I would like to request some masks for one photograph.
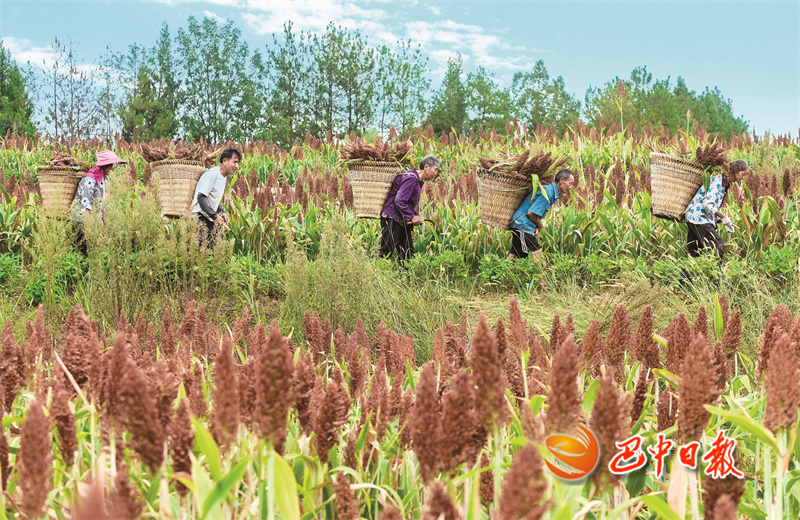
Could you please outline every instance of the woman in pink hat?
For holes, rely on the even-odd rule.
[[[120,158],[112,151],[101,151],[97,153],[97,162],[96,166],[87,171],[79,183],[76,193],[73,200],[73,220],[77,221],[81,221],[86,211],[91,212],[95,199],[103,200],[105,193],[105,177],[108,175],[115,164],[126,164],[126,162]],[[102,213],[102,206],[97,210]]]
[[[96,166],[87,171],[79,183],[72,203],[71,220],[77,223],[77,242],[78,248],[83,255],[88,256],[81,223],[85,212],[91,212],[97,199],[99,203],[96,208],[98,214],[102,214],[102,200],[105,194],[105,178],[116,164],[126,164],[126,162],[117,156],[114,152],[105,150],[97,153],[97,161]]]

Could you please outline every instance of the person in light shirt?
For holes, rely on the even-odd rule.
[[[687,252],[690,257],[697,257],[706,249],[712,249],[721,261],[724,251],[724,243],[717,230],[718,223],[723,224],[728,231],[732,232],[737,228],[729,217],[721,213],[721,208],[725,201],[727,191],[733,183],[741,182],[748,172],[748,163],[743,160],[735,160],[729,164],[729,172],[725,175],[720,174],[712,177],[708,188],[701,186],[685,210],[685,217],[687,224]]]
[[[220,165],[210,169],[203,174],[198,181],[190,208],[190,212],[197,215],[199,226],[199,241],[201,246],[205,245],[209,248],[213,249],[215,243],[216,235],[219,231],[219,227],[227,225],[229,219],[221,202],[225,192],[227,178],[238,169],[242,156],[238,150],[231,148],[225,150],[220,154]]]

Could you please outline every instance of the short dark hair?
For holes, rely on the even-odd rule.
[[[557,172],[555,176],[554,180],[556,183],[567,178],[571,176],[575,178],[575,173],[571,170],[566,168]]]
[[[426,166],[436,167],[441,165],[440,160],[435,157],[431,156],[427,156],[421,160],[419,169],[424,170]]]
[[[220,164],[226,159],[231,159],[235,154],[241,162],[242,158],[242,154],[237,149],[233,148],[228,148],[221,153],[220,158]]]
[[[730,163],[729,167],[729,171],[734,174],[742,171],[746,172],[748,169],[748,165],[746,161],[742,159],[738,159],[740,160],[735,160]]]

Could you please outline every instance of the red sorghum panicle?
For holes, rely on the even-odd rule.
[[[199,362],[195,361],[193,366],[187,366],[185,371],[183,380],[186,392],[192,412],[196,417],[205,417],[207,413],[207,404],[205,400],[202,388],[203,380],[203,369]]]
[[[378,440],[382,439],[386,431],[387,420],[389,412],[388,407],[388,391],[385,368],[386,364],[386,357],[385,353],[381,355],[370,382],[369,393],[367,404],[368,412],[370,412],[372,423],[376,425],[376,433]]]
[[[735,512],[744,492],[745,484],[746,479],[741,479],[732,474],[720,479],[712,478],[703,478],[703,498],[705,518],[709,519],[734,520],[738,518]],[[723,511],[717,511],[720,505],[720,500],[726,497],[732,507],[731,511],[726,511],[723,503]],[[738,453],[734,455],[735,466],[741,468],[741,457]]]
[[[494,334],[497,345],[498,354],[501,364],[503,364],[508,350],[508,345],[506,336],[505,325],[502,317],[499,317],[494,327]]]
[[[490,506],[494,500],[494,475],[488,455],[484,452],[481,457],[481,461],[480,465],[483,470],[480,474],[480,482],[479,486],[480,490],[481,502],[484,506]]]
[[[528,439],[535,442],[543,443],[545,438],[545,432],[543,419],[541,414],[534,414],[530,407],[526,404],[520,405],[520,420],[524,436]]]
[[[509,330],[510,334],[509,339],[511,344],[518,355],[520,351],[527,348],[527,323],[523,320],[516,297],[513,294],[510,298],[509,323]]]
[[[178,406],[175,416],[170,425],[170,444],[169,442],[170,453],[173,463],[173,472],[176,473],[182,472],[191,475],[191,461],[190,454],[192,450],[194,435],[191,423],[186,399],[181,399]],[[185,496],[188,492],[188,488],[178,481],[176,484],[176,489],[181,496]]]
[[[145,345],[145,356],[150,364],[156,361],[157,354],[157,350],[155,330],[155,326],[151,321],[147,326],[146,332]]]
[[[784,332],[789,332],[783,330],[781,326],[778,318],[770,316],[767,320],[764,334],[760,337],[758,342],[759,350],[759,356],[757,370],[760,377],[766,371],[771,351],[778,339]]]
[[[740,345],[742,331],[741,324],[741,316],[739,311],[730,314],[723,333],[723,344],[726,358],[729,363],[731,363],[738,352]]]
[[[693,339],[686,354],[682,372],[682,376],[678,389],[680,398],[679,403],[677,441],[683,443],[701,440],[702,435],[708,423],[711,414],[703,406],[713,404],[718,394],[716,386],[716,376],[713,364],[713,357],[706,338],[701,335]]]
[[[537,448],[531,443],[527,443],[513,458],[510,470],[505,476],[499,500],[498,520],[516,520],[520,519],[535,520],[541,518],[550,508],[551,502],[546,499],[547,483],[544,477],[544,465],[543,460]],[[566,340],[562,345],[566,344]]]
[[[429,488],[423,509],[421,520],[461,520],[461,516],[456,509],[452,499],[446,491],[443,482],[437,482]]]
[[[294,368],[292,359],[277,325],[273,320],[270,329],[269,337],[259,356],[259,361],[255,380],[258,424],[260,428],[260,434],[270,442],[278,452],[282,452],[283,444],[286,436],[287,416],[293,400],[291,389],[294,376]]]
[[[796,345],[791,342],[789,336],[784,333],[778,338],[773,347],[768,364],[766,379],[766,391],[767,397],[764,424],[774,432],[782,428],[789,428],[796,424],[800,405],[800,362],[798,358]]]
[[[18,486],[21,490],[21,499],[17,503],[21,510],[30,518],[38,518],[44,514],[47,496],[50,486],[50,477],[52,472],[51,459],[51,426],[38,400],[34,399],[30,405],[25,419],[21,427],[19,450],[16,459],[16,468],[19,474],[19,481]]]
[[[456,331],[454,327],[450,322],[446,322],[445,327],[445,356],[449,363],[447,366],[452,367],[454,371],[466,366],[466,352],[465,341]]]
[[[336,507],[337,517],[342,520],[354,520],[360,517],[356,504],[354,495],[347,478],[342,471],[338,472],[334,482],[334,491],[336,498]]]
[[[455,471],[462,463],[472,463],[479,453],[472,449],[471,441],[477,426],[477,420],[475,408],[475,392],[471,376],[463,367],[450,381],[449,389],[444,393],[442,408],[441,427],[441,440],[439,447],[442,468],[443,472]]]
[[[160,333],[160,340],[161,356],[168,360],[174,356],[175,352],[175,335],[172,324],[168,306],[164,312],[162,319]]]
[[[361,392],[367,378],[368,356],[361,353],[362,349],[358,343],[357,334],[355,333],[347,336],[344,356],[349,376],[348,383],[348,388],[351,398],[355,398]]]
[[[716,376],[716,380],[715,380],[717,388],[720,393],[724,392],[727,382],[728,377],[727,366],[724,353],[724,348],[722,342],[716,342],[713,348],[714,367]]]
[[[158,471],[163,459],[164,434],[157,417],[153,417],[153,412],[157,409],[156,401],[149,388],[145,377],[141,370],[132,360],[129,360],[122,379],[119,397],[125,411],[125,425],[131,436],[129,445],[134,449],[144,463],[154,472]]]
[[[231,336],[226,333],[223,339],[220,351],[215,360],[214,367],[214,380],[215,384],[213,416],[221,428],[218,438],[223,449],[227,447],[231,439],[236,439],[239,419],[238,415],[239,407],[239,398],[235,372],[235,364],[233,356],[233,342]]]
[[[476,388],[477,404],[477,409],[479,420],[489,432],[492,428],[492,424],[502,425],[506,418],[505,390],[502,379],[502,367],[496,342],[494,336],[490,333],[485,316],[480,315],[477,329],[472,339],[470,363]]]
[[[547,346],[548,354],[552,357],[555,353],[560,342],[564,338],[559,338],[559,334],[561,326],[560,317],[557,313],[553,319],[551,327],[550,336],[550,340]]]
[[[88,492],[79,502],[77,507],[72,517],[72,520],[111,520],[112,518],[105,512],[105,492],[102,486],[97,483],[88,486]]]
[[[339,363],[343,363],[346,347],[345,345],[346,341],[346,337],[345,332],[343,328],[340,324],[336,329],[333,335],[333,346],[334,350],[335,358]]]
[[[504,365],[504,373],[508,386],[518,403],[525,401],[525,383],[519,360],[516,353],[512,350],[508,350]]]
[[[636,354],[637,358],[641,360],[644,366],[651,369],[656,368],[660,368],[660,354],[657,342],[653,339],[654,325],[653,308],[649,304],[643,311],[640,317],[635,334],[633,347]]]
[[[399,428],[401,429],[399,439],[399,445],[401,449],[404,447],[408,447],[411,443],[413,427],[414,411],[415,407],[414,403],[415,395],[411,389],[407,389],[403,395],[403,403],[400,415]]]
[[[614,368],[609,368],[602,378],[589,423],[589,427],[596,436],[600,445],[601,457],[596,470],[592,475],[593,481],[599,486],[612,485],[619,481],[619,477],[608,470],[608,464],[616,452],[616,443],[624,441],[630,435],[631,429],[630,417],[631,413],[630,396],[615,384],[616,377],[611,373]]]
[[[240,398],[240,418],[250,430],[253,430],[253,425],[255,420],[256,400],[255,382],[256,378],[255,372],[258,365],[258,361],[257,357],[249,357],[242,368],[239,375],[238,382],[238,390]]]
[[[329,451],[339,443],[339,429],[347,420],[350,406],[350,402],[347,392],[341,383],[334,378],[327,382],[324,395],[319,404],[314,417],[314,429],[315,435],[313,439],[317,450],[317,455],[323,464],[328,462]]]
[[[551,369],[551,389],[547,396],[548,407],[546,417],[546,425],[548,433],[563,433],[576,425],[582,413],[581,408],[581,394],[578,384],[579,363],[576,346],[572,336],[568,336],[562,343],[555,355]]]
[[[691,330],[684,314],[680,314],[679,316],[673,319],[669,326],[670,330],[668,337],[668,343],[666,353],[665,369],[673,373],[680,375],[684,363],[684,359],[691,339]]]
[[[129,478],[127,466],[123,463],[115,476],[113,489],[109,497],[109,517],[121,520],[137,520],[143,512],[144,506],[136,489],[131,483]]]
[[[312,417],[313,411],[311,407],[311,400],[314,389],[316,377],[315,369],[313,361],[313,355],[307,351],[303,351],[295,368],[293,387],[295,406],[297,411],[298,419],[304,433],[310,434],[312,426]]]
[[[432,348],[432,352],[433,358],[437,365],[442,366],[444,370],[444,365],[447,361],[445,355],[445,343],[444,334],[441,328],[437,328],[435,332],[434,337]]]
[[[780,326],[788,333],[791,331],[793,325],[794,319],[791,311],[787,305],[783,304],[779,304],[773,311],[770,316],[776,318]]]
[[[55,384],[53,394],[53,399],[50,408],[50,417],[55,426],[58,435],[60,452],[64,465],[68,467],[72,465],[77,446],[77,438],[74,417],[69,407],[69,394],[64,385],[64,378],[57,378]]]
[[[641,416],[646,398],[648,384],[647,367],[643,366],[640,366],[639,373],[635,387],[631,411],[631,423],[636,423]]]
[[[14,400],[19,390],[24,384],[23,378],[25,371],[24,357],[13,335],[13,329],[10,319],[7,319],[2,334],[2,348],[0,352],[2,359],[0,359],[0,376],[5,392],[5,410],[11,411]]]
[[[388,506],[378,515],[378,520],[403,520],[403,518],[400,514],[398,509],[394,506]]]
[[[615,312],[610,323],[603,351],[606,363],[610,366],[614,366],[614,374],[618,384],[624,381],[625,373],[624,369],[625,365],[625,353],[629,348],[631,336],[630,325],[630,320],[628,315],[628,311],[624,304],[621,303],[616,306]]]
[[[431,361],[424,365],[417,384],[414,412],[414,417],[412,423],[412,446],[418,458],[420,475],[425,483],[430,482],[437,475],[440,465],[440,458],[439,441],[441,434],[441,418],[435,366]]]
[[[592,377],[599,377],[601,366],[603,363],[603,344],[602,337],[600,333],[600,322],[594,319],[589,325],[586,334],[581,342],[581,350],[583,357],[583,362]]]
[[[701,334],[710,339],[709,333],[707,313],[705,307],[701,306],[698,310],[698,314],[694,324],[692,332],[692,336],[697,336],[695,335]]]

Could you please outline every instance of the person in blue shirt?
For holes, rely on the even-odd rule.
[[[721,261],[724,251],[724,243],[717,230],[718,223],[724,224],[728,232],[733,232],[737,228],[729,217],[720,212],[725,201],[727,192],[732,184],[742,182],[749,169],[747,162],[741,159],[730,162],[728,175],[717,174],[711,178],[708,189],[701,185],[685,210],[685,217],[687,224],[687,252],[690,257],[697,257],[706,249],[712,249]]]
[[[534,197],[530,191],[512,217],[511,223],[512,239],[512,246],[508,258],[524,258],[531,254],[537,261],[541,254],[541,246],[538,242],[537,235],[544,226],[544,218],[554,203],[561,197],[567,197],[574,184],[575,178],[574,172],[569,169],[562,169],[556,174],[553,184],[539,186]]]

